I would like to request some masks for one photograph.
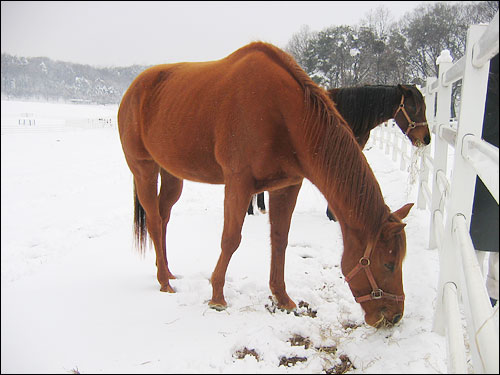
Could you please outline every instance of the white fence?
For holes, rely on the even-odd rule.
[[[28,132],[61,131],[73,130],[76,128],[84,129],[117,128],[117,121],[116,117],[75,118],[68,119],[40,117],[32,113],[22,113],[16,116],[12,116],[2,117],[1,134],[19,133]]]
[[[498,312],[498,307],[492,308],[469,232],[476,178],[480,177],[498,204],[499,194],[499,149],[481,139],[490,59],[499,53],[499,17],[498,12],[489,25],[472,25],[468,31],[465,56],[453,64],[448,51],[443,51],[438,59],[439,73],[437,78],[429,78],[423,93],[426,101],[427,118],[433,134],[431,145],[426,148],[419,160],[419,190],[417,207],[430,210],[429,248],[437,248],[439,252],[440,270],[434,324],[434,330],[447,336],[448,354],[448,372],[453,373],[467,373],[469,359],[475,373],[499,373],[499,329],[494,317]],[[371,140],[385,148],[395,161],[400,157],[402,169],[406,168],[411,159],[407,144],[398,128],[389,123],[373,130]],[[452,83],[462,79],[462,87],[458,122],[450,122],[450,111]],[[463,336],[468,336],[468,351]]]

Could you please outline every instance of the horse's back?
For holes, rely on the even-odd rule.
[[[225,170],[236,172],[240,169],[249,168],[257,170],[266,163],[259,159],[258,154],[268,157],[273,147],[285,152],[291,146],[283,140],[284,123],[282,109],[285,102],[292,107],[300,107],[303,93],[294,79],[262,50],[237,51],[222,60],[198,63],[186,63],[159,65],[145,70],[133,82],[125,94],[120,106],[118,118],[121,138],[125,153],[135,152],[137,157],[153,159],[162,167],[180,178],[212,183],[224,183]]]

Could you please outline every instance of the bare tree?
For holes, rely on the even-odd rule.
[[[394,23],[394,20],[390,11],[385,5],[381,5],[376,8],[368,11],[365,16],[360,22],[360,26],[369,28],[376,35],[377,39],[381,40],[385,40],[390,33],[391,28]]]
[[[291,54],[302,67],[306,66],[305,65],[304,57],[306,53],[309,43],[313,35],[308,25],[302,25],[299,31],[293,34],[290,40],[285,47],[284,50]]]

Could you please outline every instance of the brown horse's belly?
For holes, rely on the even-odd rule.
[[[173,149],[173,152],[169,152],[163,149],[158,152],[150,151],[152,157],[163,169],[180,179],[184,179],[198,182],[214,184],[224,184],[224,178],[222,170],[215,160],[212,152],[202,152],[187,148],[187,144],[183,148]]]

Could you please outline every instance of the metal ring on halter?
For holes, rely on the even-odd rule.
[[[405,133],[405,135],[408,135],[410,131],[414,129],[416,127],[416,123],[412,121],[413,122],[409,122],[408,125],[407,129]]]
[[[366,257],[362,257],[361,259],[360,257],[359,264],[363,267],[368,267],[370,264],[370,259]]]

